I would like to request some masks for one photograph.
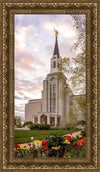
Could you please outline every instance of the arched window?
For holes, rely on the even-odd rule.
[[[53,82],[55,81],[55,78],[53,76],[50,81]]]
[[[56,68],[56,61],[53,61],[53,68]]]

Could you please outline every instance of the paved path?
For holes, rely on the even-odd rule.
[[[79,132],[72,133],[71,137],[72,136],[73,137],[77,137],[75,136],[80,135],[81,131],[77,131]],[[28,143],[23,143],[23,146],[26,146],[28,148],[30,147],[26,144]],[[35,144],[36,148],[38,145],[40,148],[41,144],[42,143],[38,144]],[[67,135],[63,135],[66,136],[71,134],[65,134]],[[34,142],[29,142],[32,144]],[[19,145],[21,145],[20,143]]]
[[[15,127],[15,130],[30,130],[30,129],[26,127],[20,128]]]
[[[77,131],[79,132],[72,133],[72,137],[76,137],[76,136],[81,134],[81,131]],[[63,135],[66,136],[71,134],[66,134],[68,135]]]

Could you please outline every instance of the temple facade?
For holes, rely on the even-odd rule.
[[[58,77],[58,67],[57,67],[61,59],[61,57],[59,53],[58,43],[57,32],[56,33],[56,37],[54,51],[53,55],[51,59],[51,69],[49,75],[48,73],[45,80],[43,80],[43,90],[41,93],[41,99],[35,99],[29,100],[27,104],[25,104],[25,122],[30,121],[37,124],[50,124],[51,126],[58,127],[64,127],[66,123],[70,123],[71,118],[70,117],[70,108],[72,108],[76,101],[76,98],[79,97],[83,98],[84,96],[85,95],[81,95],[75,96],[69,87],[67,83],[66,84],[66,85],[62,83],[66,82],[66,78],[64,74],[63,77],[63,78],[59,80],[58,81],[57,75]],[[78,120],[83,120],[82,112],[80,112],[80,114],[78,118]],[[64,94],[65,92],[66,89],[67,94]]]

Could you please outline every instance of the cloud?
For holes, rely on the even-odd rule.
[[[53,33],[54,29],[54,28],[58,30],[59,34],[62,38],[64,37],[71,38],[76,36],[76,30],[77,29],[73,28],[73,24],[74,24],[71,17],[70,16],[69,21],[67,17],[67,20],[65,16],[65,20],[63,17],[63,19],[59,21],[59,19],[57,22],[48,20],[48,21],[44,23],[44,28],[50,32],[51,33]]]
[[[15,99],[22,100],[22,98],[18,96],[15,96]]]
[[[23,103],[24,104],[29,100],[33,98],[41,98],[41,91],[43,86],[42,83],[43,80],[41,78],[41,84],[40,82],[40,78],[37,79],[39,79],[37,84],[36,82],[35,84],[35,80],[31,81],[25,80],[24,79],[20,80],[16,79],[15,84],[16,85],[17,85],[15,92],[15,105],[20,105],[20,103]]]
[[[15,33],[16,45],[15,43],[16,48],[18,48],[20,50],[26,51],[30,54],[34,54],[34,52],[38,52],[40,47],[41,41],[39,34],[38,32],[37,34],[37,29],[36,27],[32,25],[24,26],[17,25],[15,29]]]

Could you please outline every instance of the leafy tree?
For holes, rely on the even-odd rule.
[[[69,114],[70,116],[71,125],[74,126],[77,124],[77,120],[79,116],[79,113],[77,113],[77,106],[74,105],[74,108],[70,108]]]
[[[80,123],[81,124],[85,123],[83,124],[85,124],[86,118],[86,107],[85,109],[86,105],[86,102],[85,97],[81,96],[83,97],[79,96],[74,100],[73,101],[73,107],[72,105],[69,112],[70,116],[70,121],[71,121],[70,125],[74,126],[79,124],[77,123],[79,122],[77,122],[81,116],[79,115],[82,114],[82,119]],[[65,125],[68,126],[69,124]]]
[[[20,128],[22,127],[22,122],[21,118],[16,116],[15,119],[15,125]]]
[[[85,93],[86,91],[86,81],[85,83],[86,77],[86,33],[85,29],[86,23],[86,19],[85,15],[72,15],[74,22],[74,27],[76,28],[77,32],[77,41],[74,43],[73,48],[77,51],[78,51],[76,58],[73,58],[73,61],[75,65],[72,78],[71,77],[73,86],[75,86],[75,83],[77,83],[78,87],[77,86],[77,90],[80,85],[79,91],[80,90],[81,93]]]
[[[85,94],[86,90],[86,81],[85,83],[86,77],[86,43],[85,28],[86,20],[85,15],[72,15],[72,17],[74,21],[74,27],[76,28],[77,32],[77,39],[75,43],[73,44],[72,49],[76,50],[77,54],[76,57],[72,58],[69,57],[62,59],[58,66],[59,71],[58,75],[58,79],[61,79],[63,77],[63,73],[65,74],[67,78],[67,82],[70,86],[70,87],[75,94]]]
[[[83,112],[85,118],[86,113],[85,109],[86,105],[86,98],[84,97],[78,97],[77,100],[77,102],[81,111]]]

